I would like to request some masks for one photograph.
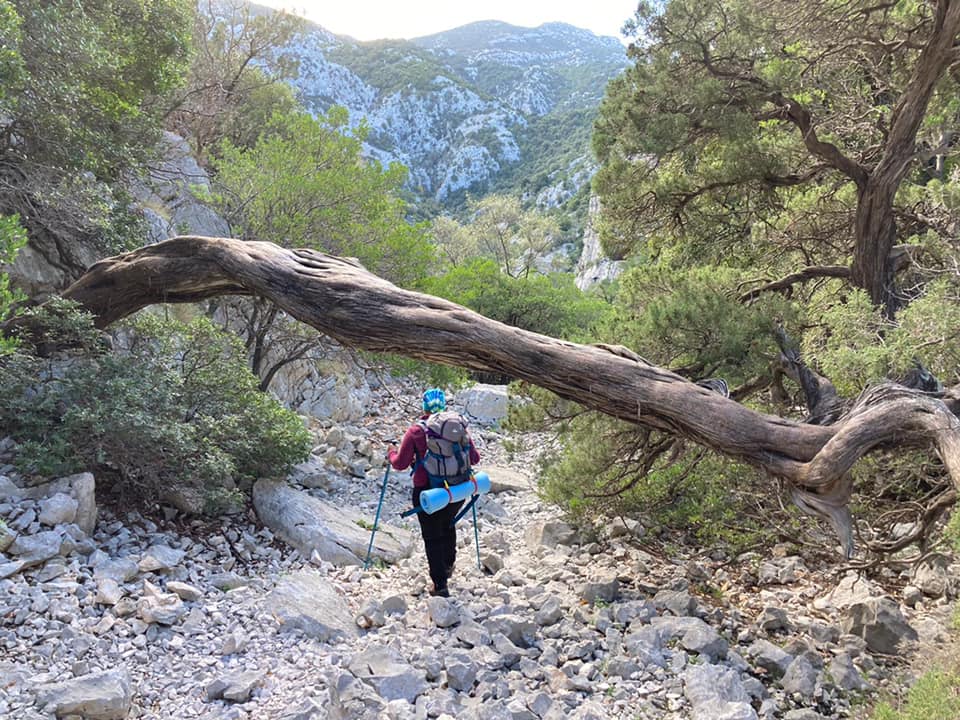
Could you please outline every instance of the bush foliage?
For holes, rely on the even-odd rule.
[[[603,518],[627,517],[640,521],[651,534],[667,542],[688,542],[707,547],[721,547],[737,552],[773,539],[775,532],[761,504],[771,498],[770,481],[752,468],[730,461],[716,454],[593,411],[586,411],[541,389],[518,385],[514,390],[529,402],[512,404],[507,428],[518,430],[538,430],[558,433],[559,451],[542,456],[539,487],[542,498],[562,508],[572,520],[587,526]]]
[[[4,370],[0,384],[0,431],[13,437],[20,445],[18,464],[24,473],[59,475],[89,470],[110,481],[123,494],[145,500],[156,500],[173,487],[191,488],[212,499],[233,488],[248,489],[257,477],[284,474],[292,465],[308,457],[311,439],[300,418],[257,389],[257,380],[247,371],[242,345],[201,318],[185,324],[145,315],[128,324],[115,351],[110,351],[94,329],[91,318],[67,302],[57,302],[31,314],[45,329],[45,336],[75,346],[72,352],[52,358],[39,357],[26,342],[19,350],[0,359]]]

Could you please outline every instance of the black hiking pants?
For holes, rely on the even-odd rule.
[[[463,505],[464,500],[449,505],[432,514],[421,512],[417,513],[429,568],[429,574],[437,590],[447,589],[447,580],[452,573],[455,565],[457,540],[456,526],[451,523]],[[413,488],[413,507],[420,507],[420,492],[429,488]]]

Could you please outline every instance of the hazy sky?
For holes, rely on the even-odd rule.
[[[484,0],[469,2],[462,0],[418,0],[405,2],[394,0],[255,0],[260,4],[285,9],[308,18],[332,32],[351,36],[359,40],[391,38],[408,38],[431,34],[479,20],[498,20],[525,27],[534,27],[546,22],[559,21],[588,29],[599,35],[609,35],[623,40],[620,30],[625,20],[631,17],[637,5],[636,0]]]

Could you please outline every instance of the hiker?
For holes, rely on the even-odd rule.
[[[394,469],[404,469],[412,466],[413,490],[413,507],[420,508],[420,493],[432,487],[443,487],[445,483],[452,485],[468,479],[471,466],[479,462],[480,457],[465,428],[466,424],[462,417],[455,413],[446,413],[446,398],[442,389],[432,388],[425,392],[422,399],[423,416],[407,429],[398,449],[393,443],[388,446],[388,460]],[[432,582],[431,595],[449,597],[447,581],[453,571],[456,557],[457,534],[454,520],[464,501],[452,503],[432,514],[418,511],[417,516],[419,521]],[[446,460],[433,451],[433,459],[428,456],[428,423],[432,415],[449,419],[450,424],[461,423],[465,436],[463,445],[467,451],[467,457],[462,458],[461,466],[468,458],[469,464],[465,474],[455,472],[454,467],[457,463],[451,458],[446,458],[449,470],[437,469],[436,459],[442,467]],[[432,476],[428,470],[428,461],[434,460],[429,466],[437,474]]]

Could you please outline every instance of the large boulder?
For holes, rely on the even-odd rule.
[[[52,508],[51,499],[61,496],[57,501],[68,500],[72,506],[75,501],[76,507],[71,512],[73,518],[72,522],[78,526],[86,535],[92,535],[96,525],[97,517],[97,509],[95,495],[95,478],[90,472],[85,472],[58,479],[21,490],[21,495],[25,498],[41,501],[41,508]],[[67,518],[58,518],[63,522]]]
[[[264,600],[265,609],[279,621],[282,629],[301,631],[308,636],[324,642],[336,638],[356,636],[359,632],[352,613],[345,600],[327,579],[314,571],[302,571],[282,578]]]
[[[457,394],[457,402],[463,409],[463,413],[472,421],[484,425],[495,425],[507,417],[509,401],[507,386],[501,385],[478,384]]]
[[[691,720],[755,720],[758,716],[751,704],[751,700],[737,672],[731,668],[715,665],[689,665],[684,674],[684,693],[692,708]]]
[[[338,506],[314,497],[281,481],[264,479],[257,482],[253,489],[253,504],[258,516],[275,534],[295,548],[307,559],[315,553],[321,558],[336,565],[361,564],[365,558],[369,543],[373,519],[345,506]],[[375,535],[373,555],[389,562],[394,562],[411,554],[413,547],[413,537],[410,532],[381,522]]]
[[[504,492],[519,492],[532,489],[532,483],[527,477],[513,469],[503,466],[483,464],[481,459],[481,463],[476,470],[486,472],[491,482],[490,493],[494,494]]]
[[[868,648],[873,652],[893,655],[898,653],[899,647],[904,642],[917,641],[918,633],[908,624],[896,602],[889,597],[876,597],[854,604],[846,610],[841,623],[841,629],[846,633],[858,636],[864,639]]]
[[[289,362],[279,370],[271,383],[270,391],[280,402],[304,415],[346,423],[358,421],[368,412],[373,398],[371,389],[365,379],[346,364],[342,364],[331,372],[313,361]]]
[[[132,700],[131,677],[127,669],[114,669],[109,671],[92,673],[58,683],[42,685],[37,689],[37,703],[58,717],[79,716],[87,720],[122,720],[126,718],[131,708]]]

